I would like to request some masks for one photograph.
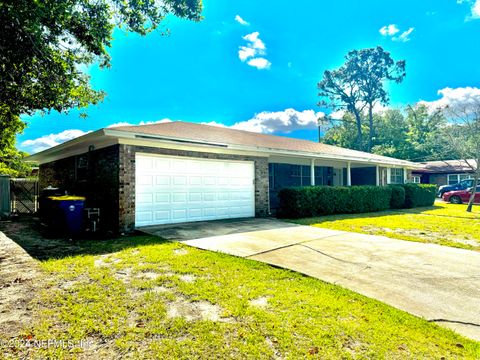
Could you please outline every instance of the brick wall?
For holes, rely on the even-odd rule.
[[[177,150],[126,145],[120,145],[119,155],[120,161],[120,177],[119,188],[120,200],[119,202],[120,232],[127,232],[134,229],[135,221],[135,153],[138,152],[149,154],[157,154],[175,156],[181,156],[211,159],[230,160],[253,161],[255,165],[255,216],[262,217],[269,215],[268,159],[261,157],[221,154]]]
[[[70,157],[53,162],[40,165],[39,174],[39,183],[40,189],[50,186],[62,188],[70,194],[82,196],[86,197],[86,207],[97,207],[101,209],[101,223],[104,230],[113,232],[117,232],[119,226],[118,222],[119,216],[119,149],[117,144],[109,147]],[[77,163],[79,156],[86,156],[87,160],[87,166],[83,170],[81,175],[77,167]]]

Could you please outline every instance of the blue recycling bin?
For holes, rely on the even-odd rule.
[[[57,213],[61,217],[60,223],[69,235],[73,237],[78,236],[83,230],[83,212],[85,201],[85,197],[65,195],[63,196],[52,196],[47,199],[51,200],[56,205]]]

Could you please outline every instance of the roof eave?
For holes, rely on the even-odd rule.
[[[104,128],[96,131],[88,133],[77,138],[68,141],[56,146],[47,149],[26,157],[22,161],[29,162],[36,162],[34,163],[41,162],[49,158],[49,156],[60,151],[84,142],[93,140],[93,139],[101,137],[104,133]]]
[[[236,150],[252,151],[257,152],[273,154],[280,154],[322,159],[331,159],[343,161],[348,161],[379,165],[405,167],[409,169],[416,169],[420,167],[418,164],[404,160],[386,161],[371,159],[363,159],[358,157],[327,154],[316,153],[288,150],[284,150],[273,148],[269,148],[253,146],[246,146],[223,143],[221,143],[193,140],[184,138],[141,133],[140,132],[124,131],[113,129],[105,129],[105,135],[131,139],[139,138],[147,138],[152,140],[165,141],[182,142],[199,145],[214,146],[223,146],[229,149]]]

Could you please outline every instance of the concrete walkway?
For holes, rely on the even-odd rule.
[[[454,330],[463,335],[480,341],[480,253],[431,244],[425,244],[392,239],[384,237],[345,232],[291,224],[271,219],[252,219],[246,220],[187,224],[152,228],[149,232],[202,249],[216,251],[260,261],[302,273],[349,289]],[[213,232],[219,236],[211,236]]]

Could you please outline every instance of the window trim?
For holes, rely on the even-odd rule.
[[[455,174],[447,174],[447,185],[454,185],[464,180],[473,179],[473,178],[472,174],[468,173],[457,173]],[[451,183],[450,181],[450,177],[454,177],[452,176],[456,177],[456,181]],[[461,180],[461,176],[466,176],[462,179]]]
[[[405,182],[405,169],[401,168],[389,168],[387,169],[388,179],[388,184],[404,184]],[[399,174],[397,174],[393,175],[394,172],[398,172],[396,171],[401,171],[401,175]],[[395,177],[395,182],[394,180]]]

